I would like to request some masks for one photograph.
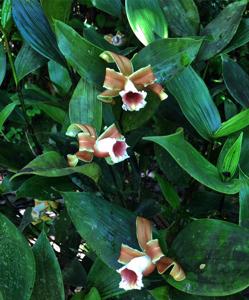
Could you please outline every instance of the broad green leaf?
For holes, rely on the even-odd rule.
[[[26,43],[22,46],[22,47],[17,56],[15,60],[15,67],[17,75],[18,81],[22,80],[25,76],[33,72],[43,65],[47,62],[47,59],[43,56],[41,55]]]
[[[135,55],[132,61],[136,69],[151,65],[152,67],[158,82],[168,81],[178,73],[182,71],[189,65],[190,65],[195,58],[197,54],[202,43],[202,39],[184,38],[169,38],[156,41],[149,45],[145,47]]]
[[[104,79],[106,63],[98,56],[104,51],[97,47],[85,39],[69,26],[59,21],[55,21],[55,30],[58,42],[59,47],[62,52],[70,65],[85,79],[90,81],[95,84],[102,86]]]
[[[156,178],[158,182],[163,195],[165,199],[173,209],[176,209],[180,207],[180,199],[172,185],[165,179],[161,176],[157,174],[156,173]]]
[[[112,268],[116,269],[120,267],[119,263],[117,262],[118,256],[119,258],[121,244],[124,243],[132,247],[138,248],[135,236],[135,216],[130,212],[112,203],[108,202],[101,197],[97,196],[93,193],[84,192],[80,193],[75,193],[72,192],[68,193],[63,193],[63,197],[70,217],[77,230],[81,236],[86,242],[89,247],[95,252],[100,259]]]
[[[50,60],[48,64],[48,68],[50,80],[52,81],[56,88],[58,90],[64,94],[68,93],[72,85],[72,82],[69,74],[67,69],[54,61]]]
[[[117,272],[110,268],[106,265],[99,259],[96,259],[88,274],[87,283],[87,287],[90,287],[89,288],[93,286],[97,288],[101,296],[101,299],[108,299],[120,294],[124,293],[125,291],[119,288],[120,276]]]
[[[33,251],[36,263],[36,278],[32,295],[31,300],[45,299],[48,300],[61,300],[65,299],[63,281],[59,263],[52,247],[45,233],[42,232],[33,247]]]
[[[249,124],[249,109],[246,109],[228,120],[222,123],[219,129],[215,132],[213,136],[214,138],[218,138],[222,137],[227,136],[240,130],[248,126]]]
[[[169,27],[173,33],[179,36],[194,36],[198,34],[200,20],[198,10],[193,0],[173,0],[175,1],[167,0],[160,0],[162,9],[163,8]]]
[[[17,190],[16,193],[16,198],[29,197],[36,199],[34,198],[36,198],[40,200],[50,200],[48,199],[54,200],[60,198],[58,190],[59,191],[70,191],[74,190],[75,186],[72,183],[70,179],[66,177],[60,178],[52,178],[37,176],[32,176],[32,177],[24,181]]]
[[[245,19],[242,19],[237,31],[235,35],[231,41],[228,46],[224,51],[223,49],[223,53],[228,53],[248,43],[249,41],[249,18]]]
[[[56,106],[40,102],[36,102],[38,103],[33,104],[41,110],[47,115],[55,121],[63,125],[66,117],[66,112],[62,109]]]
[[[177,101],[180,106],[183,113],[192,125],[202,137],[208,140],[212,138],[213,134],[220,127],[221,123],[219,112],[212,99],[208,89],[201,77],[196,73],[192,67],[188,67],[181,73],[176,76],[170,81],[167,83],[167,87],[171,94],[175,97]]]
[[[239,1],[235,1],[222,10],[220,14],[205,27],[200,33],[208,39],[204,42],[199,54],[198,57],[199,60],[206,60],[212,57],[221,51],[231,41],[237,30],[241,20],[241,18],[246,7],[247,0],[243,0]]]
[[[234,175],[237,169],[239,163],[243,136],[243,131],[238,138],[237,136],[234,137],[229,137],[223,146],[218,158],[217,166],[221,176],[224,180],[230,180]]]
[[[177,236],[172,245],[168,255],[175,258],[177,262],[181,265],[186,274],[186,279],[180,282],[178,282],[168,277],[167,280],[172,286],[186,293],[203,296],[224,296],[236,293],[243,290],[249,286],[248,275],[249,277],[249,270],[246,262],[249,261],[249,230],[234,224],[218,220],[203,219],[194,221],[184,228]]]
[[[0,291],[4,300],[8,299],[29,300],[31,295],[34,283],[35,277],[35,263],[33,255],[28,243],[24,237],[14,224],[9,221],[4,215],[0,214],[0,241],[1,239],[0,248],[0,270],[1,268],[0,277]]]
[[[66,176],[75,173],[79,173],[85,175],[89,177],[94,181],[98,181],[100,174],[100,170],[97,164],[94,163],[81,165],[76,167],[67,167],[67,164],[63,157],[60,156],[57,152],[53,151],[49,151],[37,157],[33,160],[17,173],[11,178],[13,179],[17,177],[17,176],[33,174],[46,177],[57,177]]]
[[[107,0],[91,0],[92,4],[97,8],[113,16],[119,17],[121,16],[122,8],[122,4],[121,0],[111,0],[113,1]]]
[[[1,14],[1,24],[4,30],[5,29],[9,26],[11,20],[12,6],[12,0],[4,0],[2,5]]]
[[[229,92],[236,101],[244,107],[247,108],[249,107],[249,75],[241,68],[239,64],[234,61],[227,56],[222,55],[222,63],[223,75],[224,81]]]
[[[63,275],[63,280],[66,285],[75,287],[82,286],[86,287],[87,275],[86,271],[84,268],[82,263],[76,258],[75,258],[67,264],[64,268],[62,273]],[[60,217],[63,218],[64,216],[60,214]],[[68,220],[64,218],[66,223]],[[62,232],[64,231],[63,228],[61,228]]]
[[[101,298],[99,293],[97,289],[94,287],[93,288],[92,287],[90,291],[84,298],[84,300],[100,300],[103,298]]]
[[[132,130],[136,129],[140,127],[153,117],[159,106],[161,101],[158,96],[154,95],[151,92],[146,98],[147,103],[145,107],[144,108],[137,112],[126,112],[126,113],[122,115],[122,127],[124,131],[124,132],[128,132]]]
[[[3,44],[4,43],[0,42],[0,87],[5,77],[6,71],[6,56]]]
[[[2,131],[3,127],[3,126],[5,122],[8,118],[15,108],[17,104],[17,103],[12,102],[14,103],[11,103],[4,107],[4,108],[0,113],[0,131]]]
[[[249,229],[249,178],[241,169],[240,172],[240,176],[241,186],[239,194],[239,225],[248,229]]]
[[[158,39],[168,38],[168,31],[166,19],[160,6],[158,0],[125,0],[126,14],[130,25],[138,40],[146,46],[147,45]]]
[[[39,1],[35,0],[12,0],[12,11],[14,20],[18,29],[22,35],[25,41],[35,50],[39,53],[47,58],[52,59],[63,65],[65,64],[64,58],[59,50],[54,33],[52,31]]]
[[[183,169],[188,173],[195,179],[204,185],[212,189],[222,193],[229,194],[234,194],[239,192],[240,186],[239,180],[235,179],[228,182],[223,182],[220,177],[218,169],[205,158],[189,143],[184,139],[183,132],[184,131],[180,130],[174,134],[166,136],[149,137],[143,138],[156,143],[161,146],[170,153],[170,154]]]
[[[163,287],[159,287],[149,291],[151,295],[152,295],[155,300],[170,300],[169,295],[168,287],[166,286],[161,286]]]
[[[102,102],[97,99],[97,95],[100,94],[99,90],[91,83],[83,79],[81,79],[75,89],[70,102],[69,107],[69,112],[70,122],[73,123],[85,124],[89,124],[96,128],[97,132],[100,132],[102,124]]]
[[[51,24],[52,22],[53,24],[53,19],[58,20],[60,20],[66,23],[68,22],[71,12],[71,11],[73,0],[52,0],[54,1],[48,0],[41,0],[41,4],[46,15]]]

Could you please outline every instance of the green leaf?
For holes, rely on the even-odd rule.
[[[36,199],[34,198],[36,198],[40,200],[47,200],[49,199],[54,200],[60,198],[58,190],[59,191],[69,191],[74,190],[74,186],[71,181],[67,177],[59,178],[51,178],[38,176],[34,176],[24,181],[18,189],[17,188],[16,194],[16,198],[29,197]]]
[[[100,132],[102,124],[102,102],[97,99],[97,95],[100,93],[92,83],[90,83],[83,79],[81,79],[75,89],[70,102],[69,107],[69,112],[70,122],[73,123],[85,124],[89,124],[96,128],[97,132]]]
[[[57,152],[53,151],[49,151],[37,157],[28,164],[11,178],[12,179],[16,178],[17,176],[33,174],[46,177],[59,177],[69,175],[75,173],[79,173],[85,175],[89,177],[93,180],[97,182],[99,178],[100,174],[100,169],[97,164],[94,163],[81,165],[76,167],[67,167],[67,164],[63,157],[60,156]]]
[[[241,0],[230,4],[226,8],[222,10],[220,14],[205,27],[201,32],[201,34],[207,36],[207,41],[204,42],[202,47],[199,53],[198,58],[200,60],[206,60],[212,57],[221,51],[232,39],[237,30],[241,20],[241,18],[246,7],[247,0]]]
[[[240,171],[240,176],[241,186],[239,194],[239,225],[243,227],[248,229],[249,227],[249,178],[241,169]]]
[[[0,289],[3,299],[8,299],[29,300],[31,295],[34,283],[35,277],[35,263],[33,255],[28,243],[24,237],[14,224],[9,221],[4,215],[0,214],[0,238],[1,242],[0,247],[0,267],[1,271],[0,276]]]
[[[249,125],[249,109],[246,109],[228,120],[222,123],[219,129],[215,132],[213,136],[214,138],[218,138],[222,137],[227,136],[238,131],[239,131]]]
[[[12,0],[4,0],[2,5],[1,20],[1,24],[4,30],[5,29],[9,26],[11,20],[12,6]]]
[[[232,137],[228,138],[223,147],[218,158],[217,166],[221,176],[224,180],[230,180],[234,175],[237,169],[240,158],[241,149],[243,137],[243,132],[242,132],[239,137]]]
[[[135,55],[132,61],[136,69],[151,65],[152,67],[158,82],[162,82],[167,81],[171,79],[178,73],[182,71],[189,65],[190,65],[195,58],[197,54],[202,43],[202,39],[184,38],[169,38],[156,41],[149,45],[145,47]]]
[[[120,17],[121,15],[122,9],[122,5],[121,0],[111,0],[113,1],[105,0],[91,0],[92,4],[97,8],[111,15],[116,17]]]
[[[165,179],[161,176],[157,174],[156,175],[156,179],[158,182],[163,195],[165,199],[173,209],[176,209],[180,207],[180,199],[172,185]]]
[[[249,108],[249,77],[247,73],[239,66],[239,64],[235,62],[227,56],[223,55],[222,56],[222,62],[223,76],[225,84],[229,92],[235,100],[245,108]]]
[[[64,94],[68,93],[72,84],[72,82],[69,74],[67,69],[54,61],[50,60],[52,61],[49,61],[48,66],[49,75],[50,79],[58,90]]]
[[[25,76],[33,72],[42,66],[47,62],[47,59],[43,56],[41,55],[26,43],[24,43],[15,60],[15,67],[17,75],[18,81],[22,80]]]
[[[159,287],[149,291],[151,295],[152,295],[155,300],[164,300],[162,299],[168,300],[172,300],[169,297],[168,287],[166,286],[161,286],[163,287]]]
[[[183,229],[177,236],[173,243],[168,255],[175,258],[177,262],[181,265],[186,274],[186,279],[180,282],[178,282],[168,277],[167,280],[172,286],[186,293],[203,296],[224,296],[236,293],[248,287],[249,283],[248,279],[249,273],[248,265],[244,263],[249,260],[249,231],[237,225],[219,220],[203,219],[194,221]]]
[[[6,56],[3,44],[4,43],[0,42],[0,67],[1,65],[0,70],[0,87],[5,77],[6,71]]]
[[[84,300],[101,300],[101,298],[98,291],[94,286],[93,289],[92,287],[90,291],[84,298]]]
[[[69,192],[67,193],[63,193],[63,197],[70,217],[77,230],[81,236],[86,242],[89,247],[96,252],[100,259],[112,268],[116,269],[121,266],[117,263],[118,256],[119,258],[121,244],[124,243],[132,247],[138,248],[135,235],[135,216],[130,212],[112,203],[108,202],[101,197],[97,196],[93,193],[84,192],[82,193],[77,193]]]
[[[139,41],[145,45],[145,46],[160,38],[168,38],[168,31],[166,19],[160,6],[158,0],[126,0],[125,4],[126,10],[126,14],[130,25],[132,29]]]
[[[180,130],[174,134],[166,136],[149,137],[143,138],[146,140],[152,141],[158,144],[168,151],[171,155],[181,167],[195,179],[204,185],[212,189],[222,193],[229,194],[234,194],[239,192],[240,186],[239,180],[235,179],[228,182],[223,182],[221,179],[217,168],[202,156],[191,144],[184,140],[183,132],[184,131]]]
[[[59,50],[56,40],[55,36],[51,29],[47,19],[42,9],[40,2],[36,0],[12,0],[12,11],[14,20],[18,29],[22,35],[25,41],[35,50],[39,53],[47,58],[52,59],[63,65],[65,64],[64,58]]]
[[[175,1],[167,0],[160,0],[163,9],[169,26],[172,32],[178,36],[194,36],[198,34],[200,20],[198,10],[193,0],[173,0]]]
[[[57,259],[53,249],[50,244],[49,240],[43,231],[39,236],[34,246],[33,247],[33,251],[36,263],[36,278],[31,300],[43,299],[50,300],[61,300],[65,299],[64,293],[64,289],[61,271],[60,266]]]
[[[249,41],[249,18],[245,19],[242,19],[238,29],[235,35],[232,40],[229,44],[227,48],[224,51],[223,49],[223,53],[228,53],[248,43]]]
[[[56,106],[40,102],[38,102],[33,105],[35,106],[41,110],[46,114],[52,119],[60,124],[62,124],[63,126],[66,116],[66,112],[62,109]]]
[[[97,288],[101,296],[101,299],[108,299],[116,296],[125,292],[125,291],[119,288],[120,276],[117,272],[110,268],[106,265],[99,259],[96,259],[88,274],[87,283],[87,287],[90,287],[89,288],[93,286]]]
[[[137,112],[125,112],[122,116],[122,127],[124,131],[124,132],[128,132],[138,128],[145,124],[146,122],[154,116],[161,102],[161,101],[158,96],[155,95],[151,93],[147,96],[146,100],[147,102],[146,107],[141,110]]]
[[[59,20],[64,22],[67,23],[69,19],[71,12],[71,11],[73,0],[52,0],[54,1],[48,0],[41,0],[41,4],[46,15],[50,23],[53,23],[53,19]]]
[[[15,108],[17,104],[17,103],[12,102],[14,103],[11,103],[4,107],[4,108],[0,113],[0,131],[2,131],[3,127],[3,126],[5,122],[8,118]]]
[[[104,80],[105,70],[106,63],[98,56],[104,51],[97,47],[82,37],[74,30],[69,26],[59,21],[55,21],[55,30],[60,50],[61,50],[68,62],[81,76],[83,78],[90,81],[95,84],[102,86]]]
[[[201,77],[196,73],[192,67],[187,67],[183,72],[176,76],[169,82],[168,81],[167,87],[171,94],[175,97],[177,101],[180,106],[183,113],[192,125],[202,137],[208,140],[212,138],[214,132],[220,127],[221,123],[219,112],[212,99],[208,89]]]

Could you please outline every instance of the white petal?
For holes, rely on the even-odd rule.
[[[137,88],[135,86],[132,81],[128,79],[126,82],[124,89],[124,91],[129,92],[138,92]]]
[[[140,290],[143,286],[142,277],[143,279],[143,273],[152,263],[152,262],[149,256],[145,255],[144,256],[133,258],[129,263],[118,270],[116,271],[121,274],[121,281],[118,287],[128,290],[136,289]],[[125,270],[129,271],[134,272],[134,277],[136,278],[135,282],[133,279],[135,279],[130,277],[132,276],[125,276]]]
[[[95,144],[95,148],[99,151],[105,153],[110,153],[112,151],[113,147],[116,142],[116,139],[114,138],[103,138],[105,139],[97,140]]]

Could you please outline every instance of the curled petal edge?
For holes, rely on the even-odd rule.
[[[186,277],[185,273],[181,267],[177,262],[172,259],[167,257],[162,257],[157,263],[157,269],[159,274],[163,274],[166,270],[167,271],[171,266],[172,268],[169,274],[177,281],[181,281],[185,279]]]
[[[104,51],[104,52],[100,54],[100,57],[109,63],[115,63],[117,66],[119,70],[123,75],[128,76],[133,73],[133,66],[130,60],[124,56],[116,54],[116,53],[109,51]]]

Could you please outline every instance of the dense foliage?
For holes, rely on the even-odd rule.
[[[248,299],[249,271],[249,64],[248,56],[249,28],[247,0],[125,0],[0,0],[1,17],[0,62],[0,169],[0,300],[123,299],[189,300],[208,299]]]

